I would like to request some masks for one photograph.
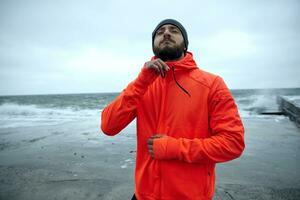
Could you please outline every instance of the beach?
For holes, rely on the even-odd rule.
[[[132,173],[133,173],[135,142],[134,133],[128,134],[122,134],[114,138],[105,136],[99,132],[99,119],[96,121],[87,121],[79,123],[66,123],[58,126],[51,126],[1,129],[1,147],[0,156],[1,164],[0,181],[1,179],[0,196],[1,199],[106,199],[106,195],[111,192],[118,196],[118,191],[126,187],[130,195],[132,193],[133,181]],[[121,196],[124,197],[124,191]]]
[[[96,93],[94,94],[36,95],[16,96],[0,96],[0,200],[62,200],[66,199],[75,200],[87,199],[92,200],[122,200],[131,199],[134,189],[134,173],[136,150],[136,127],[135,120],[117,135],[113,137],[105,135],[100,131],[100,117],[102,109],[118,95],[118,93]],[[259,113],[277,109],[276,99],[277,95],[292,95],[295,99],[300,99],[300,88],[296,89],[272,90],[236,90],[232,91],[245,127],[245,139],[246,147],[241,157],[233,161],[217,164],[216,171],[216,188],[214,200],[237,200],[250,199],[265,200],[299,199],[300,193],[300,129],[285,115],[263,115]]]
[[[135,141],[135,122],[132,123],[117,136],[111,137],[104,135],[99,129],[99,119],[76,122],[67,122],[63,124],[16,128],[0,128],[0,163],[0,199],[21,199],[25,200],[44,199],[94,199],[113,200],[130,199],[134,190],[134,185]],[[243,119],[246,132],[246,149],[241,157],[230,162],[218,164],[217,171],[215,200],[222,199],[299,199],[300,193],[300,175],[299,171],[300,161],[300,130],[286,117],[274,118],[270,117],[248,118]]]

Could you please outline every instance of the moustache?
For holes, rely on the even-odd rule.
[[[176,42],[170,39],[165,39],[159,43],[161,44],[167,41],[170,42],[174,43]]]

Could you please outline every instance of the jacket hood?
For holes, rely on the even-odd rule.
[[[165,62],[170,68],[172,72],[174,80],[179,88],[184,92],[190,97],[192,97],[191,96],[187,89],[184,88],[177,80],[175,73],[175,71],[183,71],[196,69],[198,68],[196,63],[194,59],[193,60],[193,55],[192,53],[187,51],[185,56],[181,59],[176,61],[169,61]],[[157,58],[155,55],[151,60],[153,60]],[[162,78],[166,77],[164,76],[166,75],[162,75]]]
[[[169,61],[165,62],[170,68],[173,67],[175,71],[182,70],[189,70],[198,68],[196,63],[191,52],[187,51],[185,56],[181,59],[176,61]],[[156,55],[155,57],[154,55],[151,60],[157,59]]]

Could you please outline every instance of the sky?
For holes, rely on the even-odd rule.
[[[128,1],[114,0],[18,0],[0,0],[0,95],[46,94],[120,92],[132,81],[136,78],[144,63],[150,60],[153,55],[151,43],[151,34],[153,30],[160,21],[167,18],[172,18],[181,22],[188,32],[189,44],[188,50],[192,52],[199,68],[221,76],[230,89],[269,88],[277,88],[300,87],[300,1],[296,0],[250,0],[204,1],[200,0],[190,1],[174,0],[170,1],[164,0],[145,1],[139,0]]]

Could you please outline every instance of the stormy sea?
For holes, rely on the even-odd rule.
[[[95,93],[91,94],[80,94],[36,95],[12,96],[0,96],[0,128],[37,126],[62,124],[66,122],[74,122],[98,118],[102,109],[118,95],[118,93]],[[290,88],[286,89],[258,89],[236,90],[231,90],[237,104],[241,118],[258,117],[267,117],[265,116],[259,115],[266,110],[277,110],[278,108],[276,98],[279,95],[300,99],[300,88]]]

